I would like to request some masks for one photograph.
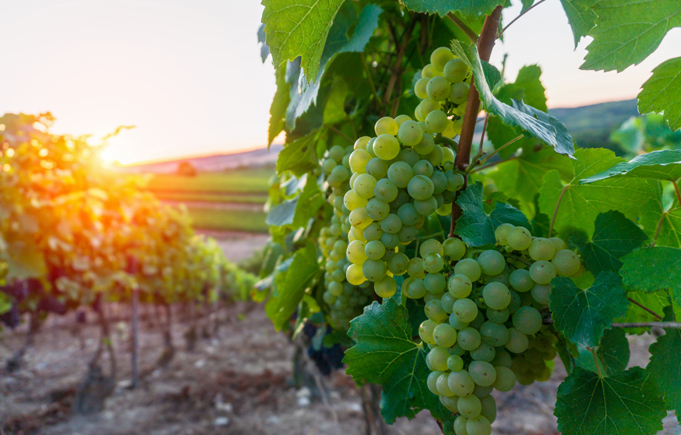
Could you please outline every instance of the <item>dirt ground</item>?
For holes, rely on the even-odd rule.
[[[113,395],[106,401],[104,410],[97,415],[86,417],[72,417],[73,391],[82,379],[99,340],[99,328],[92,323],[76,327],[74,315],[49,319],[35,338],[35,343],[26,353],[24,366],[14,373],[0,372],[0,434],[89,435],[197,435],[221,434],[244,435],[357,435],[366,433],[360,396],[351,379],[340,370],[322,380],[327,391],[326,401],[309,397],[309,389],[292,387],[292,362],[295,346],[285,335],[276,332],[260,306],[250,303],[238,303],[223,310],[222,315],[227,321],[216,336],[199,340],[193,352],[185,351],[184,335],[189,325],[176,322],[171,333],[178,352],[167,368],[153,370],[162,348],[162,338],[159,329],[143,320],[140,339],[141,371],[149,373],[138,390],[129,389],[131,372],[128,323],[116,322],[112,324],[112,339],[117,358],[118,382]],[[500,415],[494,425],[494,434],[557,434],[553,409],[558,385],[566,375],[561,362],[556,360],[556,370],[548,382],[527,387],[517,386],[511,393],[495,394]],[[391,435],[436,435],[442,433],[426,411],[411,421],[402,419],[388,429]],[[0,336],[0,365],[22,346],[26,332],[25,325],[15,331],[4,331]],[[632,338],[632,365],[645,365],[648,358],[647,348],[653,339],[648,336]],[[665,420],[665,435],[681,434],[673,414]],[[254,246],[255,242],[249,239],[242,247]],[[72,332],[79,331],[80,339]]]

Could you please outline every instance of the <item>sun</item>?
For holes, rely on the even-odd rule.
[[[99,152],[99,156],[102,162],[107,166],[115,164],[122,164],[124,165],[132,162],[128,153],[129,148],[123,139],[117,136],[110,138],[105,141],[100,138],[93,136],[87,139],[88,144],[96,148],[100,148]]]

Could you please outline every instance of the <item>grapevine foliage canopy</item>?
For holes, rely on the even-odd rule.
[[[639,109],[641,113],[656,112],[663,113],[672,130],[676,130],[681,128],[681,58],[674,58],[663,63],[653,70],[653,75],[644,84],[641,91],[638,96],[639,102]]]

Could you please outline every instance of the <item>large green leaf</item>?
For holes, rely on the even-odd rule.
[[[315,216],[320,208],[325,202],[325,198],[323,193],[319,188],[314,178],[308,173],[305,187],[298,197],[295,210],[295,215],[293,221],[293,228],[304,227],[307,225],[309,220]]]
[[[666,247],[655,247],[653,248],[642,248],[631,253],[622,258],[623,265],[620,271],[624,285],[628,288],[646,292],[655,292],[661,290],[667,290],[672,291],[677,302],[681,302],[681,249]]]
[[[649,237],[653,238],[657,246],[681,247],[681,207],[675,202],[672,207],[668,209],[664,206],[662,198],[659,195],[642,205],[641,221],[640,221]]]
[[[670,301],[669,294],[665,291],[660,291],[652,293],[646,293],[629,289],[628,296],[629,299],[636,302],[649,309],[657,315],[662,315],[664,308],[670,306]],[[626,323],[647,322],[659,321],[660,319],[633,303],[631,303],[625,316],[614,320],[617,322]],[[639,334],[650,331],[650,328],[626,328],[627,334]],[[674,311],[678,316],[681,316],[681,306],[675,302],[673,303]]]
[[[571,27],[574,38],[575,48],[576,48],[581,38],[588,35],[590,31],[595,25],[597,17],[596,13],[592,10],[592,6],[599,1],[597,0],[560,0],[568,18],[569,23]]]
[[[640,155],[628,162],[622,162],[605,171],[587,178],[580,181],[581,184],[586,184],[614,177],[623,176],[660,180],[675,181],[681,178],[681,150],[658,150],[649,153]]]
[[[624,315],[629,304],[619,276],[612,272],[603,272],[596,277],[592,286],[585,290],[578,288],[570,278],[562,277],[555,278],[550,282],[553,286],[550,297],[550,307],[556,328],[565,334],[571,342],[587,347],[597,346],[605,330],[610,328],[614,319]]]
[[[572,155],[574,151],[574,146],[570,137],[566,132],[565,127],[555,118],[531,108],[521,102],[513,101],[513,108],[497,99],[493,94],[487,83],[477,50],[474,46],[461,43],[460,41],[452,41],[452,51],[465,62],[472,69],[475,79],[475,83],[486,111],[491,114],[498,115],[505,125],[522,129],[526,135],[534,137],[551,146],[560,154]],[[556,126],[562,126],[558,132]],[[539,119],[537,113],[542,113]]]
[[[561,175],[555,170],[548,171],[544,177],[544,184],[540,190],[539,204],[542,212],[552,217],[556,214],[554,227],[559,233],[569,228],[581,229],[590,237],[594,230],[594,222],[598,214],[612,210],[617,210],[636,223],[641,213],[641,205],[658,195],[658,182],[644,179],[627,177],[608,179],[589,184],[580,184],[581,180],[602,172],[622,161],[612,151],[604,149],[580,149],[575,154],[576,160],[572,161],[573,169],[573,178],[565,184],[561,179]]]
[[[313,131],[308,134],[286,145],[279,153],[276,166],[277,173],[281,174],[284,171],[289,170],[299,177],[318,166],[318,161],[316,149],[316,143],[320,136],[320,131]]]
[[[657,339],[657,341],[650,346],[651,359],[646,369],[650,378],[657,389],[663,396],[668,409],[676,412],[677,416],[681,415],[681,364],[679,364],[679,355],[681,355],[681,329],[665,329],[665,334]],[[676,320],[671,307],[665,309],[665,320],[670,321]]]
[[[579,248],[586,268],[596,276],[603,271],[618,272],[622,265],[620,258],[638,248],[648,239],[645,233],[635,224],[618,211],[612,211],[605,213],[599,214],[595,222],[595,230],[592,240],[588,242],[582,239],[573,240]]]
[[[456,203],[462,208],[462,216],[457,220],[455,233],[461,237],[469,246],[481,246],[495,243],[496,241],[494,233],[497,226],[503,223],[510,223],[517,226],[521,226],[531,229],[531,226],[524,214],[517,209],[506,203],[497,202],[494,210],[489,214],[485,213],[483,205],[483,188],[481,183],[476,182],[460,193]]]
[[[453,415],[439,403],[439,398],[428,390],[426,380],[430,372],[426,364],[425,358],[427,353],[422,344],[415,343],[412,339],[413,331],[408,316],[408,310],[391,297],[382,304],[375,302],[366,307],[363,314],[351,321],[351,326],[348,334],[357,344],[346,351],[343,362],[348,365],[346,372],[357,382],[371,382],[383,385],[383,395],[381,401],[381,409],[384,420],[389,424],[394,423],[397,418],[405,416],[410,419],[423,409],[428,409],[434,417],[444,423],[445,427],[453,425]]]
[[[662,429],[662,420],[666,415],[664,403],[652,390],[644,387],[646,372],[638,366],[623,372],[619,372],[607,377],[599,377],[596,373],[577,367],[558,388],[555,414],[558,419],[558,430],[564,435],[653,435]]]
[[[443,17],[449,13],[457,11],[469,18],[477,18],[485,15],[489,15],[495,7],[504,4],[506,0],[400,0],[406,7],[412,11],[421,13],[434,14],[436,13]]]
[[[309,286],[310,280],[316,276],[321,269],[317,260],[317,248],[311,241],[305,247],[300,249],[294,254],[293,259],[286,271],[279,272],[275,279],[277,283],[277,294],[271,299],[272,305],[268,313],[276,329],[281,330],[288,321],[302,299],[305,293],[305,289]]]
[[[302,56],[302,67],[307,77],[316,78],[327,38],[335,17],[344,0],[298,0],[294,3],[287,0],[263,0],[262,3],[265,8],[263,12],[262,21],[265,25],[266,42],[270,49],[275,66],[294,59],[298,56]]]
[[[640,113],[645,113],[652,112],[663,113],[666,120],[673,131],[681,128],[681,57],[677,57],[666,61],[653,70],[653,74],[644,84],[641,91],[638,96],[638,105]]]
[[[588,70],[621,71],[632,65],[637,65],[655,51],[668,31],[675,27],[681,26],[681,3],[677,0],[603,0],[594,5],[594,10],[598,16],[595,27],[591,30],[590,35],[594,38],[587,48],[588,52],[581,69]]]
[[[624,329],[618,328],[613,328],[604,332],[602,339],[596,350],[596,354],[600,367],[604,370],[606,374],[611,374],[625,370],[628,364],[630,356],[630,351],[629,342],[626,336]],[[576,364],[584,369],[596,372],[597,370],[596,363],[591,352],[583,347],[579,347],[579,356],[576,360]]]
[[[290,100],[289,93],[290,91],[289,86],[285,79],[286,69],[286,65],[283,64],[276,68],[276,81],[277,89],[270,108],[270,118],[268,134],[268,148],[276,137],[283,131],[285,123],[285,118],[286,110]]]

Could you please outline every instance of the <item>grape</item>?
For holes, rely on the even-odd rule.
[[[462,358],[460,356],[456,355],[450,355],[447,361],[447,365],[449,369],[453,372],[456,372],[462,370],[464,366],[464,362]]]
[[[419,248],[419,252],[422,257],[424,257],[430,252],[435,252],[442,256],[444,252],[443,248],[439,241],[435,239],[428,239],[421,244]]]
[[[343,291],[343,285],[338,282],[333,281],[329,283],[328,288],[329,292],[333,295],[335,296],[339,296]]]
[[[532,237],[530,233],[526,228],[522,227],[514,227],[508,231],[506,238],[508,245],[515,250],[522,251],[529,248],[532,242]]]
[[[386,161],[376,157],[370,160],[367,164],[366,168],[366,172],[371,175],[377,180],[379,180],[386,177],[389,165]]]
[[[437,199],[433,196],[431,196],[424,200],[414,200],[414,206],[419,213],[424,216],[428,216],[435,212],[438,207],[438,203]]]
[[[442,322],[442,321],[448,317],[448,315],[442,307],[441,301],[438,299],[434,299],[427,302],[424,311],[427,317],[432,320],[438,323]]]
[[[469,351],[476,349],[481,343],[481,335],[478,330],[477,330],[472,327],[468,327],[458,332],[457,342],[462,349]]]
[[[348,234],[348,238],[349,242],[351,242],[357,240],[365,242],[367,241],[363,234],[363,230],[358,228],[358,227],[351,226]]]
[[[406,146],[413,146],[418,144],[422,140],[424,131],[418,122],[410,120],[404,122],[399,128],[397,136],[400,142]]]
[[[413,226],[418,222],[421,216],[416,210],[412,203],[408,203],[403,205],[398,209],[397,214],[405,225]]]
[[[331,173],[333,169],[337,166],[337,164],[335,160],[331,158],[328,158],[323,161],[322,166],[322,171],[327,175]]]
[[[507,246],[507,236],[510,230],[516,227],[512,225],[507,223],[503,223],[496,228],[495,233],[496,242],[503,246]]]
[[[440,371],[445,372],[448,368],[446,362],[449,356],[449,354],[446,349],[442,347],[437,346],[432,348],[427,355],[427,359],[432,367],[435,371]]]
[[[373,222],[368,226],[364,229],[362,234],[365,240],[368,241],[380,240],[381,236],[382,236],[383,232],[378,222]]]
[[[377,221],[381,221],[387,217],[390,212],[390,207],[388,203],[380,201],[376,198],[373,198],[368,201],[366,208],[367,214],[372,220]]]
[[[441,302],[441,296],[443,295],[442,293],[438,294],[434,294],[430,292],[427,292],[425,296],[423,298],[424,302],[427,303],[433,300],[437,300]],[[442,309],[444,310],[444,306]],[[447,313],[446,310],[445,313]],[[424,286],[425,288],[425,283]]]
[[[465,254],[466,250],[466,246],[464,242],[460,239],[456,238],[449,238],[444,241],[443,246],[444,254],[448,260],[453,261],[457,261],[461,259]]]
[[[468,371],[464,370],[460,370],[455,372],[450,372],[448,380],[448,385],[451,391],[455,394],[460,397],[464,397],[470,395],[473,391],[475,387],[475,384]]]
[[[480,361],[484,361],[489,362],[493,360],[495,356],[495,348],[483,342],[477,348],[470,352],[471,357],[475,360]]]
[[[454,56],[449,48],[445,47],[440,47],[435,49],[431,55],[430,58],[431,65],[439,71],[443,71],[446,65],[450,60],[454,59]]]
[[[435,146],[431,152],[424,157],[431,162],[433,166],[439,166],[442,162],[444,158],[444,153],[442,147],[439,145],[435,145]]]
[[[434,187],[434,194],[440,194],[445,191],[448,181],[445,175],[441,171],[435,170],[432,174],[430,178],[433,183]]]
[[[552,262],[546,261],[538,261],[533,263],[529,271],[532,280],[539,284],[547,284],[555,277],[557,273],[556,268]]]
[[[457,191],[461,189],[465,183],[465,179],[462,174],[451,170],[444,173],[448,180],[446,190],[453,192]]]
[[[362,270],[365,277],[370,281],[374,282],[379,281],[386,275],[387,268],[385,262],[379,260],[375,260],[367,259],[362,265]]]
[[[355,151],[356,150],[361,149],[366,151],[366,148],[367,144],[371,138],[367,136],[365,136],[358,138],[355,142],[353,147]]]
[[[472,361],[469,366],[468,370],[470,375],[476,384],[484,387],[493,385],[496,380],[496,371],[493,366],[489,363],[484,361]]]
[[[393,136],[397,135],[398,127],[397,122],[392,118],[387,116],[379,119],[376,123],[374,128],[377,136],[384,134],[392,135]]]
[[[372,260],[378,260],[382,258],[386,250],[384,244],[378,240],[374,240],[366,243],[365,250],[367,257]]]
[[[442,147],[444,155],[443,158],[443,166],[445,162],[450,162],[453,164],[455,160],[456,154],[451,147]],[[447,124],[449,125],[452,122],[448,120]]]
[[[366,150],[372,158],[377,157],[374,150],[374,144],[376,140],[375,136],[373,139],[372,137],[368,143],[367,142]]]
[[[402,222],[398,215],[392,213],[387,216],[380,222],[381,228],[385,233],[390,234],[398,234],[403,227]]]
[[[427,320],[423,321],[419,327],[419,335],[422,341],[428,344],[435,344],[435,341],[433,337],[433,332],[437,324],[431,320]]]
[[[418,299],[422,298],[427,294],[427,290],[426,290],[422,279],[413,279],[409,284],[407,288],[407,295],[414,299]]]
[[[579,257],[571,250],[564,249],[559,251],[558,251],[552,261],[551,261],[555,268],[559,276],[573,276],[579,271],[581,264]]]
[[[451,91],[448,97],[455,104],[461,104],[466,102],[469,94],[470,86],[464,82],[459,82],[461,83],[456,83],[451,86]]]
[[[555,237],[549,238],[549,240],[553,243],[555,250],[556,253],[562,250],[567,249],[567,245],[565,243],[562,239]]]
[[[422,76],[425,77],[430,77],[441,76],[442,74],[441,70],[439,70],[434,66],[431,64],[427,64],[422,70]]]
[[[516,329],[524,334],[529,335],[535,334],[541,329],[542,323],[542,317],[538,310],[529,306],[523,306],[513,316],[513,325]]]
[[[404,253],[398,253],[389,260],[387,264],[388,266],[388,270],[395,275],[399,276],[404,274],[407,271],[409,259]]]
[[[510,275],[509,280],[510,284],[516,291],[521,292],[526,292],[532,289],[535,283],[531,279],[529,271],[522,269],[515,269]]]
[[[435,110],[439,110],[441,108],[441,104],[439,102],[429,98],[430,99],[425,99],[421,101],[417,107],[417,112],[421,114],[422,118],[423,119],[419,121],[425,120],[425,117],[431,112]],[[430,80],[428,84],[430,86]],[[425,131],[425,128],[422,130]]]
[[[470,323],[466,322],[463,322],[455,315],[451,315],[449,318],[449,324],[459,331],[464,329],[468,327]],[[452,308],[452,314],[453,314],[453,306]]]
[[[390,276],[385,276],[384,278],[374,284],[374,289],[377,295],[382,298],[389,298],[393,296],[396,292],[396,283],[394,278]]]
[[[412,167],[408,164],[404,162],[395,162],[389,167],[387,176],[390,181],[398,188],[403,188],[407,187],[410,181],[414,176]]]
[[[543,305],[549,305],[549,297],[551,292],[552,286],[548,285],[536,284],[531,291],[532,298],[540,304]]]
[[[444,204],[436,209],[437,214],[441,216],[447,216],[451,215],[452,209],[452,205],[453,204],[449,203],[448,204]]]
[[[349,216],[349,220],[350,224],[361,229],[365,228],[372,223],[371,219],[368,215],[365,207],[361,207],[352,211]]]
[[[509,338],[509,334],[508,330],[504,325],[495,323],[490,321],[485,321],[480,328],[480,332],[483,342],[496,347],[504,346]]]
[[[357,172],[353,172],[352,176],[350,178],[349,183],[349,187],[352,188],[357,177],[359,177],[362,173]]]
[[[531,258],[535,261],[546,260],[550,260],[554,257],[555,253],[555,249],[553,243],[549,240],[545,238],[535,238],[529,248],[529,254]]]
[[[512,361],[510,354],[505,350],[499,348],[496,352],[496,355],[493,361],[491,362],[495,367],[500,366],[510,368]]]
[[[368,162],[372,157],[370,153],[364,149],[360,149],[362,148],[356,150],[350,155],[349,160],[352,171],[356,173],[364,173],[366,170],[366,166]]]
[[[476,261],[480,264],[482,270],[486,275],[493,276],[501,274],[504,270],[506,263],[505,259],[501,253],[497,251],[493,250],[486,250],[481,253]]]
[[[504,366],[496,366],[495,368],[497,375],[496,380],[492,386],[499,391],[504,392],[508,392],[512,390],[515,385],[517,381],[516,376],[512,370]]]
[[[529,341],[526,335],[514,328],[508,328],[509,338],[505,345],[507,349],[511,352],[518,354],[523,352],[527,349],[529,345]]]
[[[449,278],[448,285],[448,290],[451,295],[459,299],[465,298],[471,294],[472,290],[472,283],[468,276],[461,274],[454,274]]]
[[[353,185],[353,189],[359,197],[364,198],[368,200],[374,196],[374,189],[377,181],[374,177],[369,174],[363,173],[357,177]]]
[[[495,421],[497,416],[497,412],[495,399],[491,395],[487,395],[481,398],[480,397],[481,406],[481,410],[480,415],[486,418],[491,424]],[[500,376],[497,370],[497,378]]]
[[[491,423],[485,416],[480,415],[472,419],[469,419],[466,423],[466,427],[467,435],[491,435]],[[458,431],[456,435],[460,435]]]
[[[501,310],[496,310],[489,308],[486,311],[486,316],[489,321],[499,324],[502,324],[507,321],[510,316],[510,312],[509,312],[508,308]]]
[[[421,156],[426,156],[434,150],[436,145],[432,136],[427,133],[423,135],[422,140],[418,144],[413,147],[413,150]]]
[[[421,175],[426,177],[430,177],[434,171],[433,165],[427,160],[422,159],[415,163],[413,167],[414,175]]]
[[[403,205],[410,202],[411,198],[407,192],[403,189],[398,189],[398,194],[396,199],[390,203],[391,209],[392,210],[396,210]]]
[[[444,260],[442,258],[438,253],[434,252],[429,252],[423,259],[423,266],[426,271],[430,273],[436,273],[443,269],[444,264]]]
[[[466,76],[468,72],[468,68],[466,64],[460,59],[456,58],[448,61],[444,67],[444,76],[449,82],[454,83],[458,83],[463,81]]]
[[[426,126],[427,131],[432,134],[437,133],[443,133],[447,126],[449,121],[446,114],[441,110],[433,111],[427,115],[425,120]]]
[[[458,396],[455,395],[450,397],[440,396],[440,401],[445,408],[446,408],[453,413],[457,413],[458,411],[457,405],[458,401]]]
[[[366,260],[368,258],[365,252],[366,243],[362,241],[356,240],[349,243],[346,252],[349,261],[354,264],[363,264]]]
[[[366,279],[363,274],[362,270],[362,266],[358,264],[351,264],[346,271],[346,277],[347,281],[353,285],[359,285],[366,281]]]
[[[439,393],[437,389],[437,380],[442,373],[444,372],[440,371],[433,371],[428,375],[427,380],[427,386],[430,391],[435,395],[439,395]]]
[[[498,282],[493,282],[488,284],[483,288],[482,295],[486,305],[491,308],[501,310],[508,307],[511,301],[511,295],[509,290],[506,285]]]
[[[389,134],[382,134],[376,138],[376,140],[373,145],[373,149],[376,154],[376,156],[384,160],[391,160],[395,158],[398,154],[400,150],[400,145],[397,139],[393,136]]]
[[[436,387],[440,396],[447,397],[453,397],[454,393],[449,389],[448,382],[448,374],[443,372],[438,378],[436,382]]]
[[[457,336],[457,332],[453,327],[446,323],[438,324],[434,329],[433,334],[433,338],[438,346],[443,346],[441,347],[447,348],[451,347],[456,342]]]
[[[414,258],[410,260],[408,268],[408,274],[413,277],[422,279],[425,278],[426,274],[425,270],[423,266],[423,260],[420,258]]]
[[[455,421],[454,426],[456,435],[469,435],[469,434],[466,427],[468,419],[462,416],[458,416]]]
[[[427,95],[426,89],[427,85],[430,80],[430,78],[426,77],[421,77],[416,83],[414,88],[414,92],[417,97],[422,100],[428,98],[428,93]]]
[[[354,190],[349,190],[344,196],[343,201],[346,208],[351,211],[357,208],[361,207],[365,207],[368,201],[364,198],[359,197]]]
[[[412,168],[414,164],[420,159],[420,155],[413,149],[409,148],[404,148],[399,152],[397,159],[398,161],[402,161],[409,164]]]
[[[479,398],[474,395],[470,395],[465,397],[460,397],[457,403],[457,407],[461,415],[469,419],[474,418],[480,415],[481,409],[481,404]]]
[[[449,97],[451,92],[451,83],[441,76],[437,76],[430,79],[426,86],[426,92],[429,98],[435,101],[443,101]]]
[[[441,297],[441,301],[443,308],[448,314],[452,314],[453,310],[453,305],[457,299],[453,297],[450,293],[446,292],[444,292]]]
[[[426,288],[430,293],[437,294],[441,294],[446,286],[446,278],[440,273],[429,273],[424,279],[424,284]]]
[[[387,248],[392,249],[396,247],[399,243],[399,239],[396,235],[385,233],[383,233],[380,240],[386,247]]]
[[[473,282],[477,281],[480,277],[482,272],[479,264],[475,260],[471,259],[463,259],[456,263],[454,270],[454,274],[461,274],[465,275]]]
[[[417,200],[425,200],[432,196],[434,190],[434,186],[431,180],[427,176],[421,175],[416,175],[409,181],[408,186],[408,192],[411,197]]]

